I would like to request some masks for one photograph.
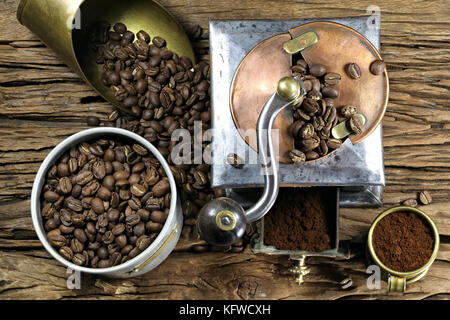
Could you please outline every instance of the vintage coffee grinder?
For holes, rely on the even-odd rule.
[[[212,187],[225,188],[227,197],[211,201],[201,210],[198,221],[199,232],[203,239],[214,245],[231,244],[244,235],[246,224],[260,220],[259,238],[252,243],[252,249],[258,253],[289,255],[299,263],[291,270],[297,274],[297,282],[301,283],[307,269],[304,264],[306,256],[346,257],[349,253],[339,247],[338,226],[339,207],[381,206],[382,202],[382,192],[385,181],[381,129],[380,123],[386,109],[389,92],[388,77],[386,71],[377,77],[369,72],[371,62],[382,59],[379,53],[379,31],[367,24],[365,17],[321,21],[305,20],[274,21],[268,20],[224,21],[210,21],[210,28],[213,138],[212,145]],[[338,108],[349,104],[359,106],[360,115],[364,123],[364,131],[358,135],[350,135],[339,149],[318,159],[304,163],[293,164],[286,154],[295,147],[293,139],[288,133],[288,129],[293,120],[292,106],[306,95],[301,78],[291,77],[292,55],[300,53],[309,65],[324,64],[329,72],[335,72],[343,75],[339,86],[340,94],[334,105]],[[336,229],[333,249],[318,253],[298,250],[280,250],[264,244],[264,217],[276,200],[279,187],[308,187],[312,186],[336,187],[336,205]],[[345,75],[344,67],[349,63],[357,63],[361,69],[362,77],[356,81]],[[343,117],[333,129],[333,134],[342,138],[348,134]],[[241,165],[233,165],[229,162],[230,156],[243,160]]]

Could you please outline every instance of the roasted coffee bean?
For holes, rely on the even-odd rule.
[[[304,145],[303,151],[310,151],[318,147],[319,147],[320,141],[321,140],[317,137],[313,136],[313,137],[307,139],[303,139],[302,141],[303,147]]]
[[[144,186],[136,183],[131,186],[130,190],[132,194],[138,197],[142,197],[147,191],[147,188]]]
[[[141,40],[142,41],[143,41],[148,44],[149,42],[150,44],[150,37],[147,32],[143,31],[145,30],[140,30],[136,35],[137,39]]]
[[[104,201],[109,201],[111,197],[111,192],[108,188],[104,187],[100,187],[97,192],[97,197]]]
[[[132,249],[129,254],[128,253],[129,258],[133,258],[140,254],[142,251],[137,247],[136,247]]]
[[[314,128],[312,124],[308,123],[303,127],[302,127],[300,131],[300,135],[302,138],[303,139],[308,139],[314,135]]]
[[[114,191],[115,185],[115,180],[113,176],[111,175],[107,175],[103,180],[103,186],[110,191]]]
[[[341,79],[341,75],[337,73],[326,73],[324,77],[324,84],[327,86],[333,86],[337,85],[340,81]]]
[[[377,60],[373,62],[372,63],[370,66],[370,72],[375,75],[378,75],[382,74],[386,67],[386,64],[381,60]]]
[[[55,202],[59,199],[60,195],[58,193],[49,190],[44,193],[44,199],[49,202]]]
[[[156,47],[161,48],[166,46],[166,41],[162,38],[158,36],[156,36],[155,38],[154,36],[152,43],[153,41],[153,43]]]
[[[418,205],[418,203],[416,199],[410,198],[412,199],[408,199],[402,202],[402,203],[404,206],[417,207]]]
[[[134,226],[133,229],[133,234],[138,237],[144,235],[145,233],[145,224],[144,222],[140,222],[140,223]]]
[[[319,105],[317,101],[313,99],[309,98],[305,99],[305,100],[302,105],[305,110],[306,111],[312,114],[317,113],[319,109]]]
[[[114,240],[115,238],[112,232],[110,231],[106,231],[102,237],[102,242],[105,244],[111,244]]]
[[[313,100],[321,100],[322,98],[322,93],[320,91],[316,90],[315,91],[314,89],[309,92],[308,91],[307,97]]]
[[[361,71],[359,65],[355,63],[351,63],[346,66],[346,71],[349,77],[350,77],[353,79],[359,79],[361,76]]]
[[[66,246],[64,246],[60,248],[58,252],[63,258],[69,261],[71,261],[74,255],[72,250],[68,247]]]
[[[296,137],[298,137],[300,130],[304,125],[306,123],[302,120],[297,120],[290,126],[289,130],[290,134],[295,138]]]
[[[93,195],[99,190],[100,186],[100,185],[97,180],[92,180],[92,181],[85,185],[83,189],[82,187],[82,196],[85,197],[89,197]]]
[[[70,241],[70,246],[71,250],[75,253],[81,253],[83,251],[84,247],[83,243],[79,241],[79,240],[75,238]]]
[[[99,198],[93,198],[90,204],[92,209],[95,213],[99,214],[103,213],[105,209],[104,206],[103,201]]]
[[[140,236],[136,241],[136,246],[140,251],[144,251],[149,245],[151,242],[151,241],[150,237],[146,236]]]
[[[327,98],[331,98],[333,99],[338,97],[339,95],[339,91],[336,87],[332,86],[322,87],[322,92],[323,96]]]
[[[50,244],[55,247],[62,247],[66,245],[67,241],[65,237],[61,235],[55,234],[51,234],[48,238]]]
[[[168,180],[167,179],[163,179],[157,183],[152,187],[152,191],[155,197],[160,197],[164,195],[170,191],[170,185]]]
[[[66,177],[64,177],[59,180],[59,188],[63,194],[67,194],[71,192],[72,190],[72,184],[70,178]]]
[[[152,221],[150,221],[146,223],[146,229],[151,232],[157,232],[161,230],[163,226],[162,224]]]
[[[302,151],[294,149],[289,152],[289,156],[292,162],[295,163],[301,163],[306,161],[306,156]]]
[[[166,220],[168,216],[168,214],[164,212],[160,211],[153,211],[151,214],[150,219],[155,222],[161,223],[161,224],[165,223]]]
[[[117,23],[113,26],[114,31],[115,31],[120,34],[124,34],[127,30],[127,27],[122,23],[119,22]]]
[[[98,117],[94,116],[89,116],[86,118],[86,122],[88,126],[98,126],[100,123],[100,119]]]
[[[361,133],[363,129],[363,125],[361,121],[358,117],[353,116],[348,120],[347,125],[348,123],[348,128],[355,134],[359,134]]]
[[[309,70],[310,70],[311,75],[316,76],[314,77],[319,77],[323,76],[326,72],[326,69],[324,65],[320,64],[314,64],[316,65],[312,65]]]
[[[92,180],[94,177],[91,171],[85,170],[83,170],[74,177],[75,181],[75,183],[80,185],[83,186]]]
[[[55,219],[51,219],[47,220],[44,227],[46,231],[49,231],[54,229],[58,227],[57,223],[56,223]]]
[[[341,140],[337,139],[330,139],[327,141],[327,145],[329,149],[338,149],[341,145],[342,144]]]
[[[306,157],[306,160],[314,160],[318,158],[319,158],[319,154],[317,152],[313,151],[309,151],[305,153]]]
[[[111,265],[114,266],[119,265],[121,263],[122,259],[122,255],[118,252],[113,252],[115,253],[112,253],[110,258],[109,260],[111,261]]]
[[[68,164],[70,173],[75,173],[78,169],[78,162],[76,158],[70,158]]]
[[[71,198],[67,198],[66,200],[66,204],[67,208],[76,212],[81,212],[83,211],[83,207],[81,201],[77,199]]]
[[[319,146],[319,151],[320,155],[324,156],[325,155],[328,153],[328,146],[326,140],[321,140]]]
[[[124,107],[129,108],[130,108],[138,104],[138,98],[135,96],[129,96],[124,99],[123,102]]]
[[[301,65],[296,65],[291,68],[291,69],[293,73],[303,74],[306,73],[306,69],[307,70],[305,66]]]
[[[82,254],[81,253],[77,253],[73,256],[72,261],[73,263],[79,266],[81,266],[85,265],[86,261],[86,257]]]
[[[135,214],[130,214],[132,215],[127,216],[125,220],[126,220],[126,224],[130,226],[133,226],[139,223],[140,222],[140,218],[139,215]]]
[[[86,234],[83,229],[77,228],[73,231],[75,238],[79,240],[81,243],[85,243],[87,241],[87,237]]]
[[[86,229],[88,233],[94,234],[96,233],[95,224],[92,222],[88,222],[86,225]]]
[[[349,119],[354,116],[357,112],[357,108],[356,107],[351,105],[349,105],[342,107],[341,112],[341,113],[345,118]]]
[[[103,259],[98,262],[98,268],[107,268],[112,266],[112,264],[111,260],[107,259]]]
[[[326,111],[323,117],[323,120],[328,123],[332,123],[335,120],[337,112],[335,107],[331,106],[327,106]]]
[[[227,155],[227,160],[226,158],[227,163],[234,167],[235,168],[239,169],[243,167],[244,166],[244,162],[238,155],[234,153],[231,153]]]
[[[422,204],[425,205],[431,204],[432,200],[432,196],[431,196],[430,192],[426,191],[421,191],[419,195],[419,199]]]
[[[116,225],[111,229],[113,230],[111,230],[114,236],[118,236],[124,232],[125,230],[125,225],[121,223],[120,223]]]

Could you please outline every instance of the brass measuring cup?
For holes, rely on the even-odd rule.
[[[369,257],[372,261],[376,263],[387,276],[388,281],[387,292],[390,293],[399,294],[404,293],[406,289],[406,285],[417,281],[423,278],[436,258],[438,253],[440,240],[438,230],[433,220],[424,212],[416,208],[405,206],[398,206],[389,209],[383,212],[375,219],[370,228],[368,236],[367,245]],[[373,245],[373,233],[376,226],[384,217],[395,212],[412,212],[422,217],[430,226],[432,230],[434,239],[434,245],[432,254],[428,262],[421,267],[415,270],[407,272],[400,272],[389,268],[380,261],[375,252]]]
[[[32,31],[68,65],[71,69],[77,73],[106,100],[123,111],[130,112],[127,108],[123,107],[122,103],[116,100],[111,89],[102,83],[102,66],[96,63],[95,54],[90,46],[88,34],[92,24],[100,20],[108,21],[112,25],[120,21],[126,24],[128,29],[136,34],[140,30],[146,30],[151,37],[160,36],[166,40],[168,48],[179,55],[188,57],[195,63],[195,56],[189,40],[182,27],[172,15],[155,0],[134,0],[120,1],[98,0],[21,0],[17,12],[17,18],[20,23]]]

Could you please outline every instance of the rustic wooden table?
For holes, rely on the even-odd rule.
[[[252,0],[200,1],[160,0],[185,26],[199,24],[206,29],[209,19],[279,19],[367,15],[366,8],[374,3],[381,8],[381,52],[387,63],[391,87],[390,102],[383,122],[386,180],[383,209],[342,209],[340,219],[341,238],[351,242],[352,258],[346,261],[311,258],[308,262],[311,272],[302,286],[297,286],[288,270],[291,263],[287,258],[256,255],[248,248],[242,253],[193,253],[190,249],[193,244],[182,240],[176,250],[161,266],[144,276],[128,280],[101,279],[83,274],[80,290],[66,290],[66,268],[50,257],[40,244],[33,229],[29,210],[31,187],[40,163],[55,145],[69,135],[86,128],[85,118],[88,114],[103,117],[113,109],[105,102],[29,31],[16,21],[17,0],[1,0],[0,5],[0,20],[3,26],[0,35],[0,299],[76,299],[80,298],[99,299],[385,299],[448,299],[450,295],[450,109],[449,97],[450,77],[450,9],[448,1],[341,1],[321,0],[315,3],[304,1],[274,1]],[[423,208],[436,222],[441,234],[440,254],[424,279],[408,287],[404,296],[385,296],[385,282],[380,290],[369,290],[366,285],[367,276],[364,253],[365,237],[371,222],[382,210],[395,205],[425,189],[433,195],[433,203]],[[344,290],[339,283],[349,277],[354,284]],[[208,40],[195,42],[197,48],[208,48]]]

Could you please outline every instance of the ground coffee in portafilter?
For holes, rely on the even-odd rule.
[[[389,268],[396,271],[405,272],[416,270],[426,264],[431,257],[434,245],[434,236],[430,225],[420,216],[413,212],[395,212],[386,216],[378,222],[374,229],[373,234],[372,243],[376,254],[383,264]]]
[[[42,194],[42,216],[49,243],[58,250],[61,256],[77,265],[94,268],[104,268],[119,265],[137,256],[155,240],[162,228],[169,214],[171,195],[169,182],[163,169],[158,160],[150,154],[146,148],[138,144],[131,144],[106,138],[80,144],[67,151],[48,172]]]
[[[334,246],[335,231],[334,231],[336,216],[336,196],[331,193],[336,189],[318,188],[281,188],[277,200],[273,207],[264,218],[264,243],[280,250],[301,250],[313,252],[318,252],[330,249]]]

